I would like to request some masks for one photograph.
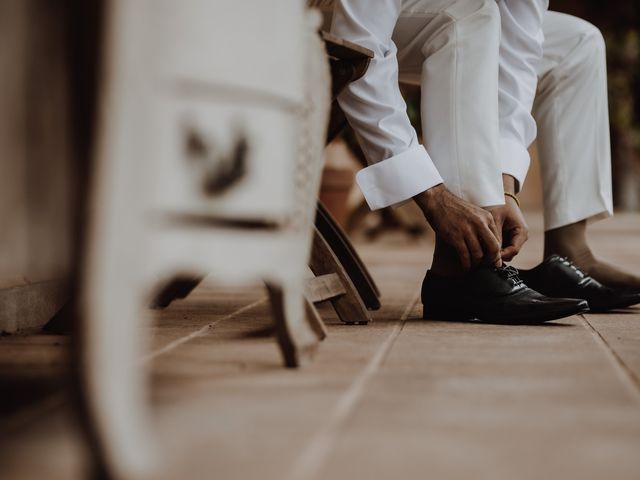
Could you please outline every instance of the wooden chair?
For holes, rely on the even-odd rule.
[[[297,366],[308,360],[325,334],[323,324],[303,296],[328,115],[330,79],[323,48],[315,32],[319,23],[298,0],[273,2],[252,1],[252,13],[263,20],[243,29],[246,6],[232,0],[169,2],[114,0],[108,2],[103,94],[101,99],[91,211],[80,293],[82,385],[87,420],[95,436],[94,460],[105,476],[123,479],[152,478],[160,466],[147,407],[147,371],[140,364],[148,341],[143,319],[149,296],[158,279],[180,276],[192,280],[214,271],[220,278],[231,281],[262,278],[267,285],[280,347],[286,366]],[[274,27],[287,33],[273,37]]]
[[[315,225],[313,248],[309,266],[317,277],[309,282],[307,298],[314,303],[330,300],[341,321],[348,324],[364,325],[372,321],[368,310],[380,309],[379,292],[372,278],[342,229],[323,205],[318,203]],[[333,100],[328,131],[327,143],[334,139],[345,126],[346,120],[337,102],[336,98],[347,85],[363,76],[373,56],[371,51],[325,32],[321,32],[331,67]],[[323,288],[314,287],[319,283]]]
[[[368,310],[376,310],[380,308],[380,292],[368,271],[352,245],[346,234],[320,202],[317,208],[312,252],[309,265],[316,277],[306,283],[307,300],[312,303],[331,302],[341,320],[348,324],[367,324],[372,320]],[[346,125],[346,120],[337,102],[336,98],[347,85],[363,76],[373,56],[374,52],[325,32],[321,32],[330,64],[332,80],[332,99],[331,114],[328,128],[327,143],[334,139]],[[171,280],[158,291],[152,305],[157,308],[167,307],[174,299],[185,298],[203,279],[198,277],[184,277]]]

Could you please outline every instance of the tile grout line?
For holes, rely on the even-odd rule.
[[[590,323],[585,314],[578,315],[584,326],[591,334],[595,341],[601,348],[605,350],[607,356],[617,374],[628,389],[637,402],[640,403],[640,380],[613,348],[609,344],[606,340],[594,326]]]
[[[295,461],[287,477],[288,480],[312,480],[317,476],[322,466],[329,455],[335,442],[335,438],[345,422],[352,413],[364,394],[367,385],[379,370],[399,335],[403,329],[408,317],[420,298],[419,290],[411,299],[401,316],[400,320],[394,327],[386,339],[378,348],[365,367],[339,399],[330,413],[328,421],[313,435],[310,441]]]
[[[268,298],[263,298],[236,310],[231,313],[226,315],[219,319],[210,323],[191,333],[185,336],[168,343],[168,344],[150,353],[141,359],[141,363],[146,363],[155,359],[194,339],[204,335],[209,331],[224,321],[229,320],[258,306],[266,302]]]

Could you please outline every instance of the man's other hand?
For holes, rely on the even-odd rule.
[[[518,204],[511,196],[505,196],[505,205],[494,207],[490,210],[500,234],[501,250],[501,258],[505,261],[510,261],[517,255],[528,238],[528,227]],[[503,180],[505,192],[515,195],[515,179],[508,175],[503,175]]]
[[[440,184],[414,197],[415,201],[422,210],[427,220],[440,238],[455,249],[458,254],[462,267],[467,270],[484,262],[498,266],[502,264],[500,253],[500,232],[491,213],[464,200],[451,193],[444,185]]]

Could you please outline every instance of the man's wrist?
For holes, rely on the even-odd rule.
[[[517,182],[515,178],[512,176],[508,174],[504,174],[502,175],[503,183],[503,188],[505,193],[508,193],[512,195],[516,195],[516,186]]]
[[[442,182],[414,196],[413,199],[416,203],[422,210],[425,214],[429,210],[431,205],[433,204],[433,200],[438,196],[443,193],[446,188]]]

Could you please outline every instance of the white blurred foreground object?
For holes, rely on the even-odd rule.
[[[83,384],[90,424],[95,435],[97,467],[109,477],[124,479],[155,478],[161,467],[153,441],[147,402],[147,373],[138,365],[146,350],[145,308],[156,280],[182,273],[201,275],[213,272],[222,279],[236,281],[263,278],[269,289],[281,349],[287,366],[297,366],[312,354],[321,337],[319,326],[306,316],[303,289],[319,182],[329,103],[329,77],[323,48],[317,33],[319,18],[306,11],[302,0],[236,2],[231,0],[145,1],[108,1],[103,94],[101,101],[94,191],[81,299]]]

